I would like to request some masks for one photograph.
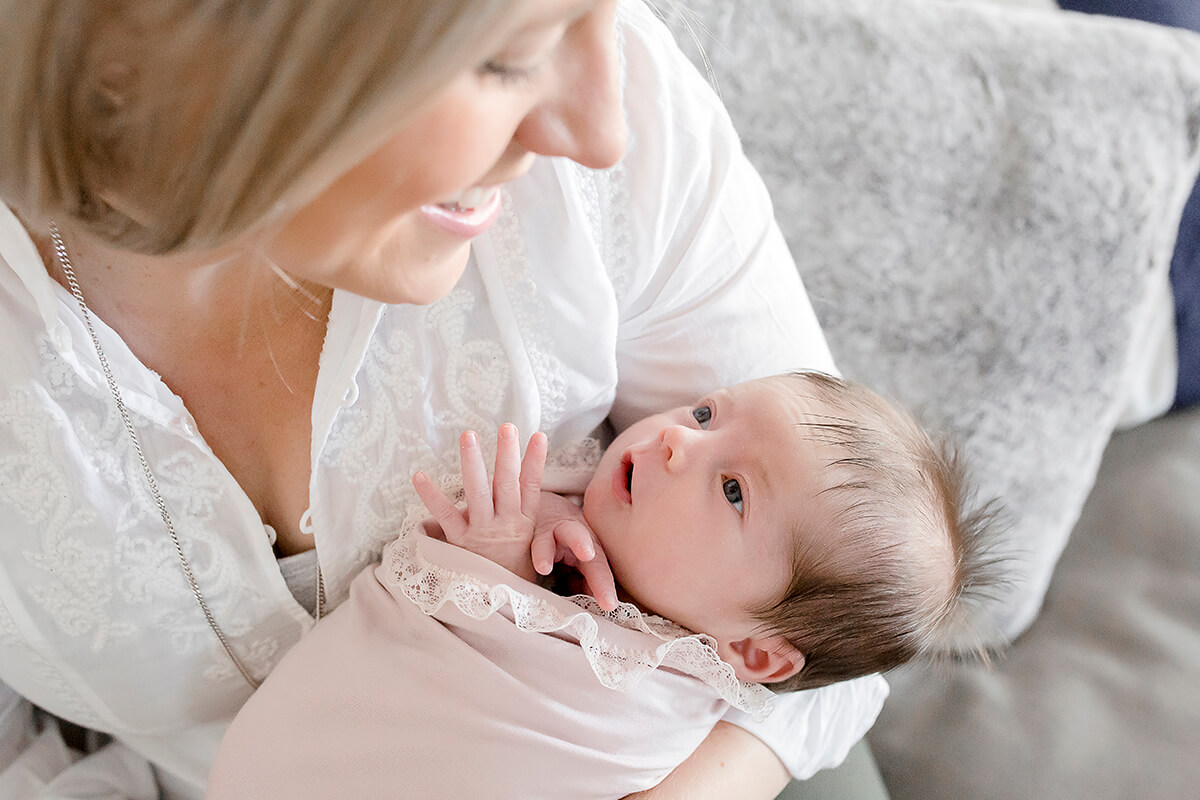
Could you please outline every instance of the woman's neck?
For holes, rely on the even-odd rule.
[[[308,505],[311,443],[311,413],[332,292],[300,286],[275,274],[270,267],[235,253],[153,257],[115,251],[83,236],[63,230],[64,243],[85,300],[92,312],[118,333],[136,357],[181,398],[209,447],[246,493],[262,520],[276,528],[280,553],[291,553],[312,547],[312,538],[299,531],[298,522]],[[48,235],[34,237],[51,276],[62,285],[68,284]]]
[[[80,289],[90,309],[118,333],[150,368],[163,373],[163,362],[178,363],[179,358],[206,352],[240,360],[315,326],[323,333],[333,293],[328,289],[300,285],[243,246],[223,250],[155,256],[116,250],[84,233],[69,229],[61,231]],[[51,277],[65,287],[70,288],[48,233],[35,232],[34,238]]]

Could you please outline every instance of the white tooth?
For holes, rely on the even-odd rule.
[[[464,192],[458,201],[459,206],[465,209],[474,209],[481,205],[490,195],[490,190],[479,187],[474,187]]]

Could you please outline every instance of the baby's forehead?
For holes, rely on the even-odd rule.
[[[761,473],[770,491],[771,501],[780,507],[776,514],[807,518],[814,513],[818,504],[816,497],[824,486],[823,474],[830,460],[836,457],[822,442],[821,430],[826,426],[841,424],[828,403],[809,391],[803,381],[789,376],[780,376],[739,385],[729,390],[736,415],[742,416],[748,436],[739,445]]]
[[[803,436],[806,430],[842,426],[853,423],[848,409],[838,402],[835,396],[814,384],[803,374],[768,377],[733,387],[728,391],[741,412],[754,416],[762,429],[782,435],[789,441],[794,440],[791,434]]]
[[[776,505],[775,516],[783,521],[798,546],[815,546],[818,542],[804,542],[804,536],[818,537],[825,543],[838,508],[853,500],[842,492],[830,490],[843,481],[835,464],[848,455],[843,448],[849,432],[859,425],[850,408],[837,403],[836,386],[831,392],[813,383],[803,374],[770,377],[734,387],[734,400],[741,400],[741,412],[755,418],[750,446],[770,485],[771,502]]]

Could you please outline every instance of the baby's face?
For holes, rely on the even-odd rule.
[[[794,378],[769,378],[721,390],[694,403],[642,420],[623,432],[606,451],[584,497],[584,515],[603,546],[617,580],[638,605],[688,628],[727,642],[758,632],[752,610],[777,602],[790,582],[798,522],[815,513],[820,460],[800,425],[816,402],[796,395]]]

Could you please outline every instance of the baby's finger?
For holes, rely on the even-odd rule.
[[[617,599],[615,581],[607,560],[601,548],[596,548],[595,556],[587,561],[580,561],[577,566],[578,571],[583,575],[591,593],[603,610],[611,611],[617,607]]]
[[[518,435],[515,427],[510,423],[505,423],[500,426],[497,435],[496,456],[492,490],[495,514],[504,519],[512,519],[521,512],[521,487],[519,481],[521,465]]]
[[[557,548],[553,531],[546,531],[535,535],[531,545],[531,558],[535,571],[541,575],[548,575],[553,570]]]
[[[537,431],[531,437],[527,446],[525,455],[521,463],[520,480],[520,512],[529,519],[536,519],[540,496],[540,492],[548,446],[545,434]]]
[[[572,521],[567,521],[555,527],[554,534],[558,547],[569,549],[579,564],[590,561],[595,557],[596,553],[592,535],[586,526]]]
[[[492,494],[486,468],[476,434],[470,430],[460,436],[460,458],[463,486],[468,512],[472,521],[478,524],[488,524],[494,517],[494,509],[492,501]]]
[[[422,472],[416,472],[412,479],[415,490],[433,519],[442,529],[448,541],[456,544],[465,533],[467,525],[462,513],[436,485]]]

